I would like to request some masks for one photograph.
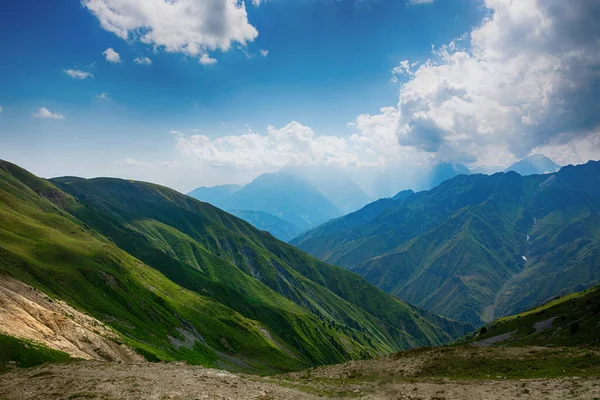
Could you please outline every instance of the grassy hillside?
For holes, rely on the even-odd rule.
[[[68,354],[60,351],[54,350],[32,342],[1,334],[0,335],[0,373],[7,369],[11,364],[15,366],[25,368],[32,367],[49,362],[65,362],[71,360]]]
[[[494,345],[527,346],[527,345],[544,346],[600,346],[600,331],[598,327],[600,323],[600,287],[595,287],[582,292],[578,292],[554,299],[540,306],[535,307],[522,313],[501,318],[487,325],[465,337],[459,342],[480,343],[492,342],[500,338]]]
[[[523,177],[513,172],[504,174],[460,176],[445,182],[433,190],[412,195],[403,200],[387,200],[374,203],[357,212],[323,225],[291,242],[325,261],[339,265],[356,272],[375,285],[407,301],[442,315],[476,324],[526,309],[556,295],[580,290],[600,282],[600,184],[600,162],[590,162],[586,165],[566,167],[556,174]]]
[[[85,180],[76,178],[61,178],[51,182],[40,179],[9,163],[1,162],[0,172],[0,270],[74,306],[108,324],[122,334],[122,340],[150,359],[183,360],[210,366],[266,372],[298,369],[308,366],[370,356],[412,346],[443,343],[464,333],[466,327],[409,306],[373,287],[357,275],[320,262],[229,214],[166,188],[144,183],[112,179]]]

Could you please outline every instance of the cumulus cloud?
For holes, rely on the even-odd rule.
[[[106,60],[112,63],[120,63],[121,61],[119,53],[118,53],[112,48],[107,48],[103,53],[104,57],[105,55]]]
[[[409,0],[408,3],[412,5],[424,4],[433,3],[434,0]]]
[[[150,65],[152,62],[150,58],[146,57],[136,57],[134,60],[135,63],[142,65]]]
[[[266,57],[268,56],[269,52],[269,51],[265,49],[261,49],[260,52],[261,56]]]
[[[51,119],[62,120],[66,119],[62,114],[55,112],[53,112],[49,111],[46,107],[42,107],[37,111],[32,114],[33,118],[44,119]]]
[[[490,14],[466,36],[434,50],[433,58],[418,66],[407,60],[401,62],[392,72],[395,81],[399,75],[407,79],[401,86],[398,106],[397,134],[400,145],[416,148],[440,158],[487,164],[503,159],[506,163],[529,154],[533,149],[551,144],[558,146],[584,139],[600,125],[600,26],[597,22],[600,15],[600,3],[581,0],[562,2],[527,0],[484,0]]]
[[[246,133],[238,135],[230,135],[213,139],[199,134],[188,136],[178,131],[171,131],[176,141],[176,147],[179,151],[213,167],[230,167],[253,170],[275,169],[292,166],[380,167],[400,162],[415,162],[421,152],[413,148],[399,146],[393,123],[398,119],[397,109],[390,107],[381,110],[382,114],[376,115],[361,115],[350,126],[357,131],[348,137],[342,137],[331,135],[319,135],[310,128],[294,121],[281,128],[268,126],[264,135],[250,130]],[[398,157],[401,152],[404,156]]]
[[[203,54],[199,59],[199,61],[198,62],[203,65],[213,65],[217,63],[217,60],[211,57],[207,54]]]
[[[89,78],[93,78],[93,74],[89,72],[75,69],[63,69],[64,73],[74,79],[85,80],[83,79]]]
[[[96,98],[102,100],[109,100],[110,98],[109,93],[104,92],[97,95],[96,94]]]
[[[282,128],[268,127],[263,135],[254,131],[213,139],[203,135],[175,135],[176,146],[180,151],[214,167],[234,167],[240,169],[273,169],[294,165],[360,166],[405,168],[441,161],[461,162],[473,166],[505,166],[531,153],[544,153],[562,164],[582,162],[600,155],[600,24],[596,24],[600,9],[600,3],[583,0],[568,2],[550,2],[530,0],[486,0],[484,4],[489,12],[486,18],[468,34],[434,50],[431,59],[421,63],[403,60],[392,71],[392,76],[402,81],[396,106],[382,108],[378,113],[359,115],[349,126],[354,132],[347,137],[319,135],[309,127],[294,121]]]
[[[346,140],[335,136],[327,136],[317,135],[312,129],[294,121],[279,129],[269,126],[265,135],[250,131],[241,135],[232,135],[211,139],[205,135],[176,136],[176,148],[186,154],[191,155],[212,166],[221,167],[225,166],[252,169],[269,168],[277,168],[292,165],[310,165],[314,164],[337,165],[345,165],[353,161],[352,156],[348,151]]]
[[[125,40],[137,39],[144,43],[172,52],[182,53],[189,56],[199,57],[209,51],[218,49],[228,51],[234,42],[243,45],[257,37],[258,32],[249,22],[244,2],[236,0],[207,0],[203,1],[191,0],[166,1],[160,0],[147,1],[129,0],[82,0],[82,4],[97,17],[102,27]]]

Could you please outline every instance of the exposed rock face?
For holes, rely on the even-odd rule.
[[[0,276],[0,332],[7,335],[33,340],[53,349],[63,351],[76,358],[125,362],[133,362],[140,361],[144,359],[127,346],[117,343],[113,340],[119,337],[115,332],[101,322],[75,309],[62,301],[52,299],[36,289],[22,282],[6,276]]]

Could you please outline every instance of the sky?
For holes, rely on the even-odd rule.
[[[445,161],[462,163],[473,168],[504,167],[530,154],[545,154],[561,165],[600,159],[600,2],[588,0],[254,0],[245,3],[234,0],[88,0],[54,1],[22,0],[1,5],[0,19],[0,159],[11,161],[41,176],[111,176],[156,182],[185,192],[202,185],[247,182],[261,173],[291,166],[340,168],[353,175],[370,176],[370,172],[397,174]]]

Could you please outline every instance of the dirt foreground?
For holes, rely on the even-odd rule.
[[[325,398],[342,399],[446,400],[465,399],[505,400],[510,399],[545,399],[552,400],[575,399],[600,399],[600,380],[596,378],[576,378],[513,380],[496,379],[484,380],[414,379],[408,378],[417,369],[422,360],[384,358],[379,360],[353,362],[337,366],[323,367],[299,373],[263,378],[255,376],[238,375],[223,371],[188,365],[183,363],[114,363],[95,361],[82,361],[65,364],[48,364],[30,369],[16,369],[0,375],[0,399],[191,399],[221,400],[228,399],[257,399],[270,400],[279,399],[292,400]],[[370,379],[348,377],[359,368],[368,372]],[[382,368],[387,368],[387,378],[379,380],[375,374]],[[390,376],[389,370],[399,372]]]

